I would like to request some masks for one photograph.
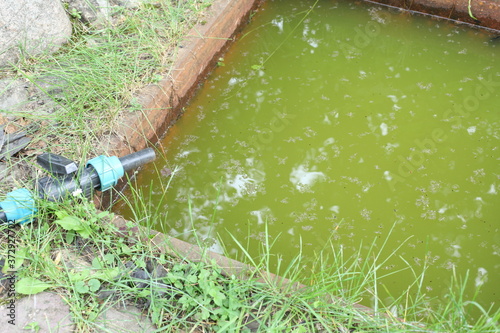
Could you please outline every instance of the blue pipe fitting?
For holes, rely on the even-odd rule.
[[[23,189],[18,189],[8,193],[5,200],[0,203],[0,207],[5,214],[6,218],[8,222],[14,222],[22,224],[32,222],[32,221],[37,210],[35,206],[34,198],[29,190],[22,188]]]
[[[108,157],[102,155],[92,159],[88,161],[86,166],[92,166],[98,174],[100,182],[100,188],[97,190],[105,191],[111,188],[117,184],[119,178],[121,178],[124,174],[124,169],[120,160],[116,156]]]

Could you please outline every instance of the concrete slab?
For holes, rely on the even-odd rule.
[[[138,309],[132,306],[129,306],[125,308],[118,308],[112,307],[102,312],[95,321],[96,328],[96,332],[101,333],[101,332],[112,333],[144,333],[155,332],[156,329],[151,320]]]
[[[11,311],[6,308],[6,305],[2,305],[0,311],[4,319],[1,324],[0,328],[0,332],[19,333],[37,332],[40,333],[67,333],[75,331],[75,326],[71,319],[71,315],[69,307],[58,294],[50,292],[43,292],[38,294],[25,297],[15,302],[14,317],[15,326],[7,322],[11,318],[4,316]]]

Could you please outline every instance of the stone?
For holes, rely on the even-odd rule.
[[[15,80],[11,79],[4,79],[0,80],[0,115],[2,115],[8,120],[13,121],[19,113],[28,113],[29,115],[44,116],[52,113],[61,108],[53,99],[63,99],[63,88],[67,86],[55,79],[46,77],[39,79],[33,84],[30,82],[20,79]]]
[[[104,24],[110,20],[112,11],[112,5],[109,0],[67,0],[68,4],[69,12],[83,22],[91,25],[96,27],[100,27]]]
[[[5,162],[0,161],[0,183],[3,188],[11,189],[24,187],[23,180],[33,178],[35,171],[28,165],[26,161],[19,161],[15,163],[11,163]]]
[[[15,301],[14,305],[15,319],[15,326],[7,323],[7,318],[2,324],[2,332],[16,333],[35,332],[57,332],[59,333],[74,332],[75,326],[71,318],[70,308],[62,299],[58,294],[50,292],[43,292],[35,295],[31,295]],[[0,311],[4,314],[8,313],[6,305],[2,305]]]
[[[96,319],[94,323],[97,332],[102,332],[125,333],[125,332],[142,333],[155,332],[156,329],[151,320],[138,309],[132,306],[120,308],[111,307],[103,311]]]
[[[64,100],[66,97],[64,93],[65,89],[67,89],[69,85],[65,79],[55,76],[50,75],[46,75],[36,79],[35,84],[38,89],[39,94],[43,96],[41,98],[46,100],[49,96],[57,100]]]
[[[18,111],[28,101],[29,97],[29,83],[22,80],[2,79],[0,82],[0,112],[7,112]]]
[[[114,0],[113,2],[117,5],[122,7],[129,8],[135,8],[139,7],[141,3],[145,2],[145,0]]]
[[[72,31],[72,27],[69,19],[60,1],[61,0],[2,0],[0,3],[0,67],[8,66],[17,62],[22,55],[28,57],[46,53],[51,53],[56,51],[70,38]]]

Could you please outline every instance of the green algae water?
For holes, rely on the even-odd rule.
[[[321,1],[311,10],[311,1],[268,1],[224,57],[197,96],[162,142],[166,157],[141,173],[137,178],[150,206],[161,212],[155,221],[157,230],[193,243],[202,240],[214,251],[222,252],[221,240],[230,256],[240,252],[232,240],[230,233],[256,257],[267,236],[277,258],[285,265],[300,252],[311,258],[331,240],[348,255],[368,249],[375,239],[377,248],[387,239],[383,252],[386,256],[397,249],[397,253],[380,268],[381,282],[388,289],[379,288],[382,298],[402,293],[414,279],[408,264],[417,272],[428,266],[422,285],[428,296],[442,299],[447,291],[452,274],[463,277],[469,274],[465,299],[475,298],[484,308],[498,307],[500,267],[500,148],[500,87],[499,48],[488,34],[444,22],[349,2]],[[167,190],[165,171],[176,170]],[[119,212],[130,218],[134,217],[123,206]],[[363,303],[372,306],[369,294]]]

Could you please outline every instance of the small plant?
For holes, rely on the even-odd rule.
[[[79,20],[81,19],[81,14],[76,8],[72,8],[70,12],[71,17],[72,17]]]
[[[220,327],[225,324],[239,317],[244,306],[244,299],[240,289],[237,291],[232,288],[235,282],[234,278],[226,278],[221,275],[220,268],[214,266],[210,267],[199,263],[178,263],[173,266],[166,277],[164,278],[164,282],[171,286],[170,297],[176,301],[179,305],[179,309],[186,313],[192,313],[195,320],[202,321],[208,321],[216,323],[214,328]]]
[[[472,14],[471,5],[471,0],[468,0],[468,12],[470,17],[477,21],[478,19]]]

